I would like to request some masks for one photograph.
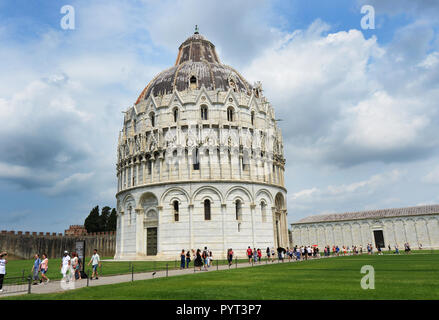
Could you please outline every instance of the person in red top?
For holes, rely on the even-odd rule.
[[[261,263],[262,253],[260,249],[258,247],[257,252],[259,263]]]
[[[251,248],[250,249],[250,245],[247,250],[247,255],[249,259],[249,264],[251,264],[253,256],[253,252]]]

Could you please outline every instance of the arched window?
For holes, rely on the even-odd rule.
[[[242,216],[242,204],[240,200],[236,200],[235,205],[235,210],[236,220],[241,220]]]
[[[234,112],[233,107],[228,107],[227,112],[227,120],[231,122],[234,121]]]
[[[173,110],[173,114],[174,122],[177,122],[178,120],[178,108],[174,108]]]
[[[201,119],[204,120],[208,120],[208,110],[207,106],[203,105],[201,107]]]
[[[241,230],[241,223],[238,223],[238,232],[242,231]]]
[[[192,76],[190,79],[190,89],[194,90],[197,89],[197,80],[195,76]]]
[[[176,222],[180,221],[179,220],[179,203],[176,199],[173,203],[174,220]]]
[[[199,152],[198,148],[195,148],[195,150],[193,150],[193,170],[199,170],[200,165],[199,162]]]
[[[263,200],[260,205],[261,206],[261,210],[262,222],[266,222],[266,204]]]
[[[155,127],[155,113],[153,112],[152,111],[149,115],[151,123],[151,126],[154,127]]]
[[[211,220],[211,204],[209,199],[205,199],[207,200],[204,200],[204,219],[207,220]]]
[[[254,125],[255,113],[253,110],[251,113],[251,124]]]
[[[152,160],[148,160],[148,174],[151,175],[152,171]]]

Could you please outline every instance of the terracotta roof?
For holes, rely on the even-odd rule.
[[[315,215],[304,218],[292,224],[302,224],[322,222],[332,222],[352,220],[366,219],[387,218],[394,217],[415,216],[422,215],[439,214],[439,205],[426,205],[424,206],[420,206],[401,208],[384,209],[374,210],[355,212],[348,212],[336,214],[331,214]]]
[[[191,76],[195,76],[197,81],[197,90],[203,86],[209,90],[220,89],[227,92],[231,87],[229,79],[233,79],[236,91],[242,91],[251,94],[252,86],[235,70],[229,66],[221,64],[213,44],[203,36],[199,34],[193,34],[180,45],[175,65],[174,66],[159,73],[145,88],[137,99],[136,104],[143,100],[147,99],[152,93],[155,96],[172,93],[174,90],[183,91],[189,88]]]

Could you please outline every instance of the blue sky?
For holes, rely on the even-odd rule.
[[[285,140],[289,222],[315,214],[439,203],[438,107],[439,95],[439,22],[439,2],[432,0],[405,0],[221,1],[42,1],[0,1],[0,229],[30,231],[61,232],[71,224],[81,224],[93,206],[115,205],[116,180],[115,171],[117,136],[122,124],[122,111],[131,105],[153,76],[174,63],[178,47],[193,31],[195,23],[199,25],[201,33],[214,43],[223,62],[236,68],[251,82],[262,81],[265,94],[274,106]],[[75,30],[62,30],[60,8],[67,3],[75,8]],[[375,30],[361,29],[361,7],[366,4],[375,8]]]

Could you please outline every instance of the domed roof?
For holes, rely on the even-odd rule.
[[[147,99],[150,95],[157,96],[174,92],[174,90],[183,91],[189,88],[194,88],[199,89],[203,86],[208,90],[221,89],[219,90],[227,91],[231,88],[251,95],[252,86],[235,70],[229,66],[221,64],[213,44],[203,36],[199,34],[196,28],[195,33],[188,38],[180,45],[178,55],[174,66],[158,74],[144,89],[137,100],[136,104],[143,100]]]

